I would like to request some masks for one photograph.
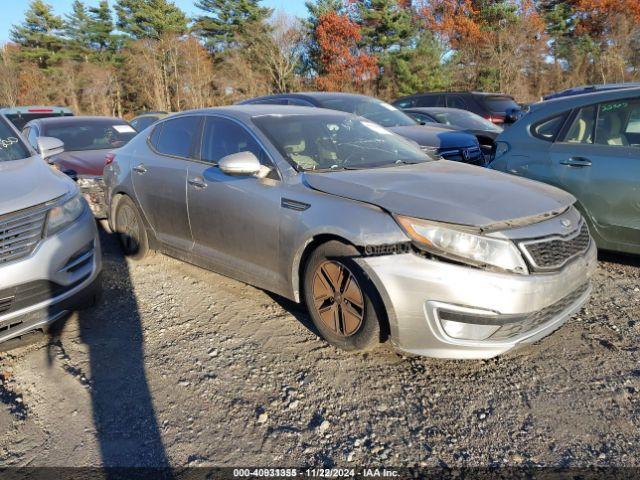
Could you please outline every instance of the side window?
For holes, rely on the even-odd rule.
[[[592,105],[579,110],[572,123],[563,141],[569,143],[592,144],[593,142],[593,135],[595,123],[595,119],[596,107]]]
[[[416,102],[416,106],[423,107],[435,107],[444,106],[444,101],[443,96],[439,95],[425,95],[418,98]]]
[[[164,122],[161,134],[156,148],[158,152],[162,154],[186,158],[194,158],[197,150],[197,140],[199,137],[200,116],[188,116],[181,117]]]
[[[201,155],[201,160],[215,164],[222,158],[228,155],[245,151],[249,151],[255,154],[262,164],[272,166],[265,153],[257,142],[246,129],[233,121],[224,118],[210,116],[205,118],[205,123],[203,133]]]
[[[464,98],[461,96],[452,96],[447,98],[447,106],[452,108],[456,108],[460,109],[467,110],[469,109],[468,105]]]
[[[567,114],[562,114],[536,123],[531,128],[531,133],[536,137],[542,140],[554,142],[563,124]]]
[[[154,128],[149,137],[149,141],[153,148],[157,150],[158,148],[158,143],[162,129],[165,123],[161,123]]]
[[[628,146],[640,144],[636,135],[640,130],[640,100],[618,100],[618,101],[603,103],[598,106],[598,118],[596,126],[596,135],[595,139],[597,144],[613,146]]]

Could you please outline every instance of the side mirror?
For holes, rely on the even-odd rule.
[[[38,137],[37,141],[38,147],[39,152],[44,160],[64,152],[64,143],[60,139],[52,137]]]
[[[257,157],[251,152],[245,151],[229,155],[226,156],[219,160],[218,165],[221,171],[227,175],[238,176],[258,176],[263,169]]]

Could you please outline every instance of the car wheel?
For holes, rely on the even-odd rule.
[[[304,276],[304,298],[313,323],[324,339],[333,345],[348,351],[368,351],[383,341],[382,335],[385,318],[384,309],[373,284],[352,257],[359,255],[357,248],[336,241],[330,241],[318,247],[310,256],[306,265]]]
[[[117,205],[115,215],[115,231],[118,236],[125,255],[135,260],[140,260],[146,257],[151,252],[147,233],[144,223],[137,207],[129,197],[125,196],[120,199]]]

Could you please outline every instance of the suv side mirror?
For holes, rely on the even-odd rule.
[[[221,171],[227,175],[236,176],[259,176],[263,169],[257,157],[251,152],[245,151],[229,155],[226,156],[219,160],[218,165]]]
[[[37,142],[39,152],[44,160],[64,152],[64,143],[60,139],[52,137],[38,137]]]

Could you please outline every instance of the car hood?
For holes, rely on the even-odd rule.
[[[60,197],[70,192],[74,184],[63,174],[54,170],[39,157],[35,156],[28,159],[11,161],[0,161],[0,215],[17,211],[41,204]]]
[[[482,168],[451,161],[440,160],[418,164],[373,169],[319,173],[305,173],[303,181],[311,188],[323,192],[376,205],[392,213],[441,222],[490,229],[531,223],[561,212],[575,202],[575,198],[566,192],[545,184]]]
[[[471,147],[477,145],[477,139],[471,133],[456,131],[446,127],[427,125],[417,125],[415,126],[405,126],[393,127],[387,128],[397,134],[414,141],[422,146],[428,146],[440,148],[467,147]]]
[[[105,164],[105,155],[112,150],[100,149],[102,150],[72,151],[66,151],[51,158],[50,162],[58,165],[63,170],[72,169],[79,175],[102,176]]]

